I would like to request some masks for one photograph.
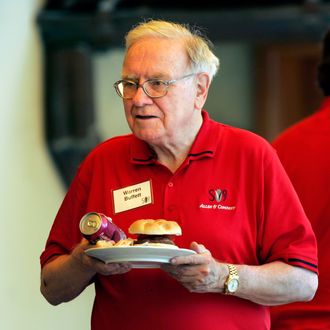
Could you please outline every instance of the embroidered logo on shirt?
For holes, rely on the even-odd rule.
[[[209,192],[210,197],[209,199],[211,202],[216,201],[218,202],[225,201],[227,197],[227,190],[225,189],[221,189],[217,188],[219,189],[210,189]]]
[[[213,188],[208,190],[209,199],[208,197],[210,203],[211,201],[211,204],[201,203],[199,206],[200,209],[204,209],[223,210],[227,210],[231,211],[236,209],[236,205],[226,205],[222,204],[228,199],[229,194],[227,189],[217,188]]]

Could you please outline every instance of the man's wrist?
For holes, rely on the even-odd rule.
[[[231,295],[235,294],[239,288],[240,280],[239,276],[238,271],[235,265],[231,264],[227,264],[226,266],[227,266],[229,273],[224,283],[224,294]]]

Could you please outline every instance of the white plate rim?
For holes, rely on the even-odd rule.
[[[91,248],[85,251],[86,254],[92,257],[99,259],[106,263],[125,262],[131,263],[133,268],[159,268],[162,263],[168,263],[170,259],[176,256],[185,256],[193,254],[196,254],[196,252],[190,249],[178,248],[154,247],[155,246],[135,246],[123,247],[120,246],[116,247],[103,247]]]

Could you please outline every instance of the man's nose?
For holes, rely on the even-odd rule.
[[[134,96],[132,100],[136,105],[140,105],[149,104],[153,102],[151,98],[146,94],[141,85],[139,85]]]

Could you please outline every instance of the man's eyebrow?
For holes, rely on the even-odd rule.
[[[145,80],[157,79],[162,80],[166,80],[170,79],[169,76],[163,73],[156,73],[146,78]],[[122,75],[122,79],[124,80],[128,80],[136,82],[139,82],[140,78],[134,75]]]
[[[128,76],[123,75],[122,78],[123,80],[127,80],[137,82],[139,81],[139,78],[135,76],[131,76],[127,75]]]
[[[153,74],[149,79],[155,79],[166,80],[170,77],[166,74],[162,73],[155,73],[157,74]]]

